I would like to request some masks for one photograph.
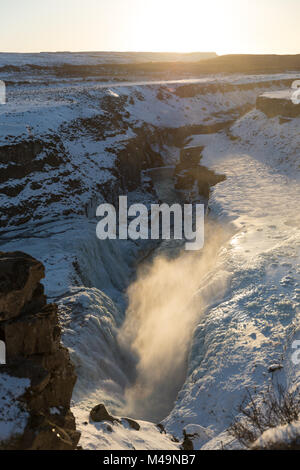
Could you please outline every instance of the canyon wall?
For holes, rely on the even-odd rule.
[[[67,350],[61,343],[56,304],[47,304],[43,286],[40,281],[44,276],[44,266],[38,261],[22,252],[8,253],[0,252],[0,340],[5,343],[6,355],[5,364],[0,365],[0,393],[4,401],[0,411],[0,426],[4,435],[7,427],[7,437],[0,441],[0,449],[13,450],[70,450],[76,448],[80,435],[76,428],[74,416],[70,410],[70,403],[76,376]],[[23,413],[25,420],[23,428],[10,433],[9,428],[8,408],[14,407],[17,413]],[[27,379],[28,385],[20,396],[13,397],[5,396],[5,392],[9,387],[10,382]]]

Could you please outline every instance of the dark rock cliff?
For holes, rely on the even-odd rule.
[[[6,365],[0,365],[0,373],[10,377],[25,378],[29,379],[30,385],[21,396],[16,399],[19,406],[26,410],[29,416],[25,429],[22,433],[12,436],[7,442],[0,442],[0,449],[45,450],[71,450],[76,448],[81,434],[76,429],[75,420],[70,408],[70,404],[72,393],[76,380],[73,363],[71,363],[68,350],[62,346],[60,339],[60,328],[58,323],[57,308],[56,304],[47,304],[42,285],[40,281],[44,276],[44,266],[38,261],[22,252],[8,253],[0,253],[0,339],[5,342],[6,350]],[[50,411],[55,407],[55,415]]]

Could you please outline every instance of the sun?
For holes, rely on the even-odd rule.
[[[131,48],[138,51],[169,52],[218,51],[225,48],[228,35],[230,21],[226,21],[227,14],[224,6],[224,2],[214,0],[210,5],[208,1],[194,0],[189,0],[185,1],[179,0],[154,0],[146,3],[142,2],[137,12],[133,15],[132,19],[130,36]],[[216,4],[218,7],[216,11]]]

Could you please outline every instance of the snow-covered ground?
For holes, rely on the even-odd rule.
[[[17,196],[1,194],[1,207],[6,208],[26,206],[37,194],[30,185],[41,181],[40,199],[34,210],[38,218],[16,228],[18,217],[10,220],[10,225],[1,238],[1,251],[23,250],[41,260],[46,267],[45,287],[48,296],[59,303],[64,343],[70,350],[78,375],[73,397],[73,411],[82,435],[81,446],[92,449],[176,449],[179,445],[171,439],[172,434],[182,441],[183,431],[192,436],[195,447],[212,449],[235,444],[225,431],[235,415],[248,387],[260,390],[266,387],[271,377],[268,369],[271,364],[280,364],[284,368],[274,374],[290,388],[300,379],[299,368],[291,363],[292,341],[299,338],[300,268],[299,264],[300,226],[298,203],[300,196],[299,169],[299,118],[282,121],[278,118],[269,119],[254,109],[238,119],[235,111],[242,106],[254,107],[258,93],[283,87],[282,80],[298,77],[293,73],[280,75],[208,77],[204,83],[217,85],[215,90],[201,91],[190,97],[180,98],[175,91],[186,83],[160,83],[156,85],[110,86],[97,83],[78,84],[24,85],[10,87],[8,104],[0,107],[0,145],[21,141],[28,138],[28,133],[44,141],[58,134],[63,141],[65,155],[69,158],[61,171],[47,167],[45,172],[38,172],[2,184],[13,187],[18,183],[24,184],[24,188]],[[217,134],[192,136],[187,146],[205,145],[203,164],[226,176],[226,180],[213,188],[209,204],[211,218],[226,228],[229,238],[218,250],[206,276],[191,280],[187,295],[193,295],[193,305],[199,303],[198,310],[193,309],[193,328],[188,339],[189,356],[187,377],[171,412],[164,421],[168,434],[164,434],[152,423],[140,421],[141,431],[128,429],[126,424],[102,425],[89,422],[89,412],[96,404],[104,402],[110,411],[119,416],[126,410],[126,389],[134,380],[135,364],[130,350],[119,344],[119,332],[125,319],[127,303],[126,290],[134,276],[136,260],[151,247],[130,241],[98,242],[95,232],[96,221],[94,214],[95,204],[103,201],[103,195],[90,207],[89,217],[76,213],[77,208],[90,202],[96,182],[113,184],[116,178],[113,173],[116,156],[110,151],[134,136],[133,128],[145,124],[165,128],[177,128],[194,125],[205,125],[237,119],[231,128]],[[124,133],[117,132],[97,140],[76,128],[72,137],[65,131],[65,125],[78,119],[108,114],[101,109],[102,99],[107,97],[111,100],[127,98],[122,118],[129,126]],[[64,193],[65,200],[48,203],[41,195],[45,193],[58,194],[63,191],[62,172],[67,169],[85,185],[85,191],[73,198]],[[176,163],[180,151],[167,144],[163,149],[166,164]],[[141,189],[129,195],[134,202],[151,202],[151,195]],[[217,88],[225,83],[235,87],[225,91]],[[182,283],[179,271],[174,296]],[[65,208],[71,209],[71,215],[62,215]],[[178,347],[172,354],[181,354]],[[189,271],[195,277],[198,270]]]

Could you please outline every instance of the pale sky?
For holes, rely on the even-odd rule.
[[[5,52],[74,51],[176,51],[181,52],[214,51],[220,54],[233,53],[264,53],[291,54],[300,53],[300,0],[72,0],[0,0],[0,51]]]

